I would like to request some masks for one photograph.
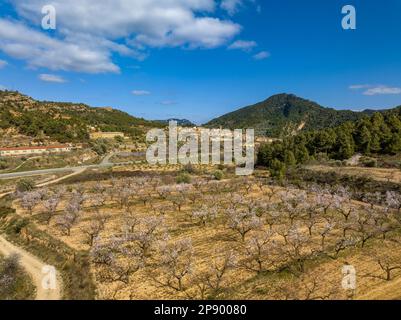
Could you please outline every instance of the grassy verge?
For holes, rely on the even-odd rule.
[[[7,199],[0,200],[0,232],[7,235],[8,240],[28,251],[50,265],[54,266],[62,273],[63,287],[63,298],[67,300],[91,300],[95,299],[95,285],[90,273],[90,266],[88,253],[83,251],[77,252],[60,241],[40,230],[28,219],[22,218],[16,214],[14,210],[10,207]]]
[[[35,299],[36,290],[29,275],[25,271],[24,269],[19,266],[11,270],[5,271],[5,264],[6,260],[5,257],[0,255],[0,281],[6,276],[12,276],[13,281],[6,286],[3,282],[0,291],[0,300],[31,300]]]

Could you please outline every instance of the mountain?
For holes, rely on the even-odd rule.
[[[323,107],[316,103],[308,100],[303,99],[291,94],[281,94],[275,95],[264,101],[238,110],[227,114],[208,122],[204,127],[215,128],[221,127],[232,129],[239,129],[254,128],[257,135],[266,135],[272,137],[278,137],[291,135],[299,131],[318,129],[337,126],[347,121],[355,121],[373,113],[372,111],[357,112],[344,110],[337,110]]]
[[[170,121],[176,121],[178,126],[185,127],[196,127],[196,125],[189,120],[185,119],[177,119],[171,118],[173,119],[163,120],[155,120],[158,122],[163,124],[164,125],[168,125]]]
[[[54,140],[61,142],[84,142],[89,140],[89,134],[91,130],[108,131],[120,131],[134,138],[142,136],[147,128],[152,127],[161,127],[160,123],[145,120],[141,118],[134,117],[124,112],[110,108],[96,108],[80,103],[71,103],[39,101],[15,91],[0,91],[0,129],[12,129],[23,135],[35,137],[44,135]]]

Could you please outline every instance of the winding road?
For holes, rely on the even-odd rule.
[[[40,175],[59,173],[68,172],[78,173],[82,172],[87,169],[94,169],[111,167],[118,166],[128,165],[136,163],[140,163],[140,161],[135,162],[129,161],[130,162],[115,163],[111,163],[110,160],[117,153],[113,153],[104,157],[102,161],[98,164],[82,166],[72,167],[68,167],[48,169],[37,170],[31,171],[17,172],[0,174],[0,180],[5,179],[10,179],[24,177],[28,177]]]

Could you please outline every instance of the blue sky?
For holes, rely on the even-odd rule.
[[[129,0],[99,1],[89,0],[53,1],[57,16],[57,30],[41,29],[42,6],[53,2],[40,0],[1,0],[0,5],[0,87],[21,91],[37,99],[82,102],[95,106],[111,106],[148,119],[185,118],[200,123],[243,106],[255,103],[277,93],[293,93],[326,106],[344,109],[386,108],[401,105],[401,19],[401,0],[351,0],[346,1],[296,0]],[[356,7],[357,30],[343,30],[341,25],[343,5],[352,4]]]

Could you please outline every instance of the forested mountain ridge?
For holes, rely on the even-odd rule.
[[[22,134],[34,137],[40,135],[44,135],[60,142],[83,142],[89,139],[90,128],[103,131],[120,131],[132,137],[143,134],[143,127],[158,127],[162,124],[134,117],[124,112],[110,108],[96,108],[80,103],[71,103],[40,101],[35,100],[18,92],[12,91],[0,91],[0,128],[3,129],[15,128]]]
[[[258,153],[258,164],[270,167],[274,174],[281,175],[285,171],[286,167],[304,163],[313,158],[317,158],[322,155],[332,159],[342,160],[350,158],[356,153],[360,153],[364,155],[379,154],[389,154],[394,155],[401,152],[401,106],[394,109],[375,113],[371,116],[366,116],[362,119],[355,121],[348,121],[337,127],[305,132],[283,140],[261,146]]]
[[[227,114],[208,122],[205,126],[214,128],[221,126],[225,128],[238,129],[254,128],[257,135],[266,135],[272,137],[282,137],[292,135],[301,131],[316,130],[337,126],[347,121],[354,121],[362,118],[367,115],[371,115],[375,111],[369,110],[361,112],[357,112],[346,110],[337,110],[329,108],[325,108],[314,102],[300,98],[291,94],[277,94],[262,102],[238,110]]]

